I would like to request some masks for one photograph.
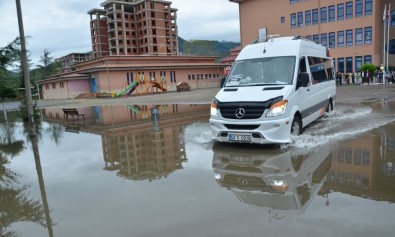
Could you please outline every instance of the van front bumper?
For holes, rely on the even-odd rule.
[[[228,121],[211,117],[209,121],[212,130],[214,135],[214,140],[221,142],[246,143],[269,144],[279,144],[290,143],[292,142],[290,133],[291,129],[292,120],[291,118],[287,118],[265,121],[241,121]],[[238,138],[242,138],[244,139],[232,140],[235,136]]]

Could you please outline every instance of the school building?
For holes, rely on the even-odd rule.
[[[395,66],[395,1],[387,0],[282,0],[275,1],[265,0],[228,0],[231,2],[239,4],[241,43],[243,47],[257,40],[262,39],[268,35],[279,35],[283,36],[298,35],[308,38],[329,48],[338,72],[346,73],[359,72],[362,65],[367,63],[379,66],[384,63],[384,25],[383,16],[387,18],[385,22],[389,22],[389,65]],[[385,5],[388,16],[383,15]]]

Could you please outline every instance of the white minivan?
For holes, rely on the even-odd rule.
[[[271,38],[265,42],[256,43],[247,46],[241,51],[233,65],[229,74],[221,89],[214,98],[211,104],[211,111],[210,124],[216,141],[225,142],[238,142],[266,144],[271,143],[292,143],[292,137],[302,133],[303,128],[327,112],[333,110],[336,97],[336,84],[332,58],[328,57],[329,51],[324,47],[312,41],[298,36],[294,37],[285,37]]]

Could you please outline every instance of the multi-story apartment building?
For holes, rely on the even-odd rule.
[[[395,1],[391,0],[284,0],[277,1],[260,0],[228,0],[239,4],[241,43],[242,47],[253,42],[266,35],[279,35],[283,36],[298,35],[305,37],[330,48],[331,56],[335,59],[335,63],[337,71],[344,73],[358,72],[363,64],[370,63],[378,66],[384,63],[384,23],[383,19],[384,7],[388,10],[388,4],[391,3],[390,17],[389,44],[389,65],[395,66],[395,24]]]
[[[59,58],[54,61],[61,63],[62,68],[65,71],[71,70],[72,67],[76,65],[75,64],[87,61],[91,59],[92,58],[92,54],[89,52],[87,53],[71,53],[65,56]]]
[[[88,12],[91,18],[90,22],[93,57],[98,58],[105,56],[132,55],[178,55],[178,44],[177,40],[178,36],[176,20],[177,18],[177,9],[171,7],[171,2],[162,0],[106,0],[101,5],[105,9],[93,9]]]

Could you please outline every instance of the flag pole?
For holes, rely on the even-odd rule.
[[[383,39],[383,62],[381,70],[383,70],[385,68],[386,62],[386,44],[385,46],[386,40],[386,14],[387,16],[386,3],[384,6],[383,21],[384,25],[383,36],[384,34]],[[381,79],[384,81],[384,72],[382,72],[383,74],[381,75],[383,75]]]
[[[387,45],[386,62],[386,71],[388,71],[389,57],[389,37],[390,21],[390,8],[391,10],[390,6],[391,6],[389,2],[389,6],[388,9],[386,13],[387,29]]]

